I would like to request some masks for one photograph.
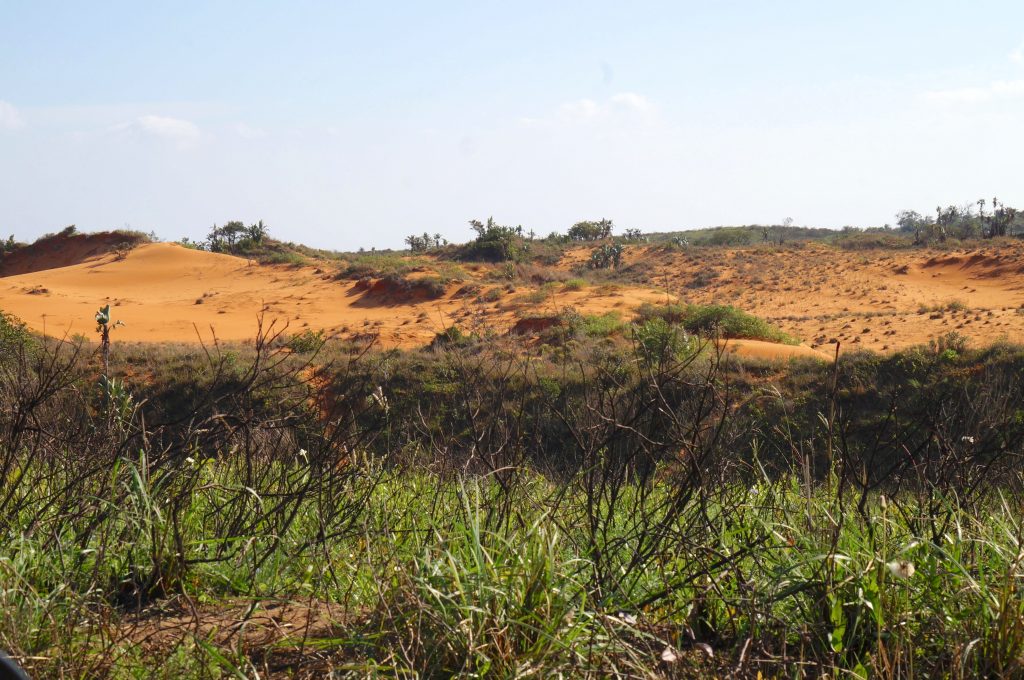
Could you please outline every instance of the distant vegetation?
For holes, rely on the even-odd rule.
[[[425,232],[421,235],[410,235],[405,238],[405,242],[412,252],[423,252],[439,248],[447,245],[448,241],[439,234],[431,235]]]
[[[242,222],[237,220],[228,222],[222,226],[214,225],[204,241],[191,241],[187,238],[181,239],[180,244],[190,248],[217,253],[227,254],[254,259],[265,264],[278,264],[301,265],[307,263],[307,257],[301,252],[304,248],[288,243],[284,243],[270,238],[268,226],[261,220],[247,226]]]
[[[605,244],[594,249],[591,253],[588,262],[588,266],[593,269],[601,269],[616,268],[620,266],[624,248],[619,244]]]
[[[525,243],[522,226],[511,227],[497,224],[491,216],[484,222],[477,220],[470,220],[470,226],[477,235],[475,239],[466,244],[459,249],[458,254],[461,259],[492,261],[499,262],[519,260],[527,254],[528,248]]]
[[[608,238],[612,235],[613,225],[612,220],[602,219],[598,221],[585,221],[579,222],[570,227],[567,233],[570,240],[577,241],[594,241]]]

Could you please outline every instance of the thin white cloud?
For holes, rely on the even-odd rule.
[[[197,125],[187,120],[165,116],[153,115],[142,115],[130,121],[116,125],[109,129],[113,132],[126,134],[138,137],[160,139],[170,142],[181,148],[193,147],[201,138],[201,132]]]
[[[629,111],[644,113],[649,113],[654,111],[654,106],[647,98],[639,94],[626,92],[614,95],[609,101],[611,107]]]
[[[587,98],[565,103],[558,107],[554,117],[555,121],[568,124],[595,121],[622,120],[647,120],[656,113],[656,108],[652,102],[640,94],[629,92],[614,94],[607,101],[597,101]],[[519,121],[526,126],[535,126],[544,124],[546,119],[530,118],[523,118]]]
[[[24,122],[18,110],[11,104],[0,99],[0,130],[14,130],[24,126]]]
[[[563,120],[572,121],[593,119],[599,117],[604,111],[603,107],[593,100],[589,99],[581,99],[576,101],[565,103],[560,106],[558,112],[558,117]]]
[[[186,120],[169,117],[153,115],[145,115],[136,119],[135,123],[142,132],[154,136],[181,142],[198,140],[200,133],[199,128],[193,123]]]
[[[1017,64],[1024,65],[1024,43],[1010,52],[1009,57],[1010,61]]]
[[[985,103],[992,101],[1024,97],[1024,80],[1013,80],[1011,81],[995,81],[986,86],[960,88],[930,91],[926,93],[926,98],[935,102],[952,103],[966,103],[970,104]]]
[[[235,125],[234,129],[237,135],[242,138],[248,140],[264,138],[267,136],[267,132],[261,128],[253,126],[243,122]]]

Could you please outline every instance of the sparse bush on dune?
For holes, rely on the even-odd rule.
[[[441,349],[462,348],[467,347],[475,343],[479,340],[478,336],[472,333],[468,333],[464,331],[457,325],[451,325],[436,334],[431,342],[429,347],[434,350]]]
[[[290,337],[284,345],[293,352],[301,354],[305,354],[317,352],[322,348],[325,342],[324,333],[322,330],[315,331],[307,329],[301,333]]]
[[[529,251],[528,242],[524,238],[522,226],[515,227],[498,225],[491,216],[485,223],[478,220],[470,220],[470,226],[477,235],[476,239],[460,247],[458,251],[458,258],[465,260],[478,260],[498,262],[516,261],[522,259]]]
[[[594,241],[609,238],[611,237],[614,226],[611,220],[605,219],[594,221],[582,221],[575,224],[568,230],[567,235],[570,240],[577,241]]]
[[[269,252],[261,253],[258,259],[262,264],[277,265],[283,265],[302,266],[310,263],[302,254],[288,250],[270,250]]]
[[[909,248],[913,246],[913,240],[900,234],[872,232],[856,232],[854,233],[843,233],[835,238],[835,245],[845,250],[871,250],[878,249],[889,250]]]
[[[222,227],[214,224],[204,241],[191,241],[186,238],[181,239],[180,244],[188,248],[243,257],[258,261],[264,264],[301,266],[309,263],[307,255],[322,257],[328,253],[321,251],[316,251],[290,243],[284,243],[271,238],[269,228],[262,220],[247,226],[241,221],[236,220],[227,222]]]
[[[385,252],[378,252],[374,253],[365,253],[346,257],[335,275],[337,279],[381,278],[390,275],[405,275],[423,264],[420,260],[413,258],[407,258],[395,253]]]
[[[787,344],[796,344],[798,340],[786,334],[757,317],[731,306],[725,305],[698,305],[676,304],[657,305],[645,304],[638,311],[638,322],[642,323],[650,319],[659,318],[673,324],[678,324],[688,332],[699,335],[725,338],[762,340]]]
[[[691,288],[703,288],[708,286],[718,280],[720,275],[718,270],[707,266],[700,269],[689,278],[686,283],[686,287]]]
[[[624,250],[620,244],[605,244],[594,249],[591,253],[587,263],[589,268],[594,269],[604,269],[617,268],[621,265],[621,261]]]
[[[6,241],[0,242],[0,257],[7,253],[13,252],[24,245],[17,242],[13,234],[11,234]]]
[[[23,322],[16,318],[0,310],[0,357],[14,361],[17,352],[31,346],[34,342],[31,335]]]

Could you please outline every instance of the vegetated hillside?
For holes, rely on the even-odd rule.
[[[19,245],[11,250],[0,253],[0,277],[14,276],[75,265],[96,257],[112,253],[123,255],[138,245],[150,242],[150,237],[140,232],[118,230],[106,232],[80,233],[70,227],[59,233],[43,236],[31,244]]]
[[[788,230],[780,242],[745,245],[697,245],[670,240],[654,243],[638,238],[597,236],[591,241],[570,241],[564,237],[530,240],[515,229],[479,222],[479,238],[465,246],[447,245],[425,235],[414,240],[420,252],[329,253],[273,241],[260,224],[242,228],[234,241],[214,239],[206,250],[174,244],[145,244],[108,251],[121,237],[117,234],[53,236],[6,256],[12,274],[0,279],[0,308],[51,334],[91,332],[95,307],[108,302],[126,326],[117,330],[122,339],[154,342],[205,339],[242,340],[253,338],[259,316],[288,330],[396,347],[425,347],[449,332],[481,337],[514,333],[528,347],[548,347],[585,323],[623,342],[632,342],[631,325],[643,305],[727,306],[759,318],[782,333],[734,333],[727,336],[734,350],[763,357],[834,356],[837,342],[843,352],[862,348],[888,352],[955,334],[977,345],[1024,339],[1024,242],[1011,239],[976,240],[915,248],[906,238],[889,245],[870,234],[837,234],[835,243],[797,240],[803,232]],[[707,336],[727,327],[699,329]]]

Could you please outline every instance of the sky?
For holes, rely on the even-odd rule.
[[[787,2],[642,2],[403,2],[287,1],[67,2],[0,0],[0,233],[25,242],[73,223],[85,231],[126,227],[157,233],[162,239],[199,238],[226,220],[265,221],[274,237],[334,249],[401,247],[405,235],[427,231],[460,243],[472,237],[467,220],[488,218],[545,234],[585,219],[612,218],[617,227],[661,231],[721,225],[783,222],[836,228],[894,223],[897,210],[934,211],[935,207],[997,196],[1009,205],[1024,205],[1024,2]]]

